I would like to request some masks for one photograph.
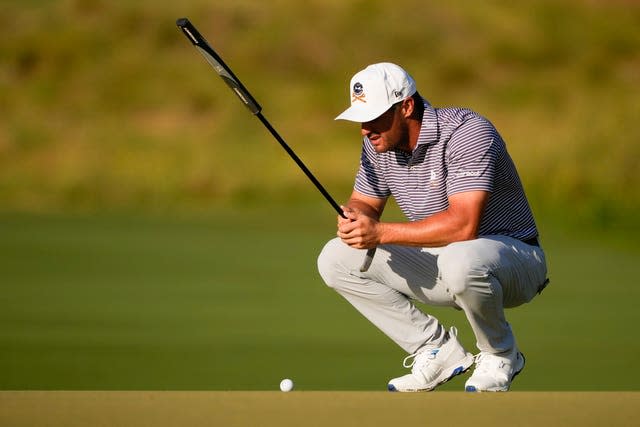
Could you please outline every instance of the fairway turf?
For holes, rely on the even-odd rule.
[[[181,392],[0,392],[0,425],[23,426],[145,426],[195,426],[199,425],[232,426],[372,426],[423,425],[524,426],[624,426],[634,424],[640,399],[640,392],[556,392],[552,393],[524,392],[474,394],[470,393],[425,393],[409,394],[376,392]]]
[[[141,216],[0,215],[0,287],[0,390],[277,390],[281,378],[293,378],[297,390],[385,390],[387,380],[405,372],[400,363],[405,354],[320,281],[314,261],[324,242],[334,235],[335,217],[326,206],[281,210],[221,210],[210,217],[173,219]],[[634,279],[639,250],[602,239],[586,240],[562,230],[555,232],[543,224],[543,242],[549,258],[552,285],[530,304],[507,312],[528,363],[512,387],[514,391],[638,390],[640,378],[634,366],[640,358],[640,347],[635,329],[640,319],[636,306],[640,293]],[[463,345],[474,351],[474,340],[461,311],[431,309],[447,326],[457,325]],[[461,391],[468,373],[442,386],[439,390]]]

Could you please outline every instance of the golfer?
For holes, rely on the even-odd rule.
[[[352,195],[343,208],[346,219],[338,216],[337,237],[326,244],[318,259],[318,267],[323,280],[340,294],[380,330],[409,354],[403,364],[411,372],[389,381],[388,390],[407,392],[428,391],[475,366],[465,385],[466,391],[507,391],[514,377],[524,368],[525,360],[505,315],[505,309],[529,302],[548,283],[545,256],[539,244],[538,231],[518,174],[501,136],[489,121],[475,112],[465,108],[435,108],[417,92],[415,81],[404,69],[392,63],[377,63],[369,66],[352,77],[349,88],[351,106],[336,118],[360,123],[363,141],[360,162]],[[462,310],[474,334],[479,352],[475,357],[460,344],[455,326],[448,329],[434,317],[417,308],[414,301],[434,306],[446,306]],[[407,218],[407,222],[383,222],[381,217],[388,198],[393,197]],[[378,248],[370,268],[365,272],[359,271],[367,248]]]

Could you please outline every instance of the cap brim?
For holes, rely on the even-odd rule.
[[[333,120],[346,120],[361,123],[369,122],[377,118],[387,111],[391,106],[384,106],[373,109],[366,106],[360,105],[352,106],[347,109]]]

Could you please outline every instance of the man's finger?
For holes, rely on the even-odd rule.
[[[352,233],[357,227],[357,226],[353,221],[347,220],[343,220],[342,222],[338,224],[338,229],[339,233],[341,233],[345,235]]]
[[[350,219],[351,220],[356,220],[359,214],[359,210],[346,206],[340,206],[346,218]]]

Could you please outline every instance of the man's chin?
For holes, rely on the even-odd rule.
[[[372,146],[375,152],[378,153],[383,153],[389,150],[388,149],[388,148],[383,145],[379,144],[372,144]]]

